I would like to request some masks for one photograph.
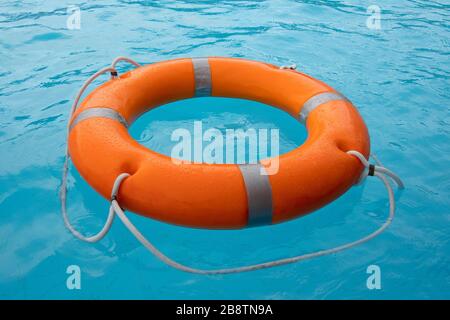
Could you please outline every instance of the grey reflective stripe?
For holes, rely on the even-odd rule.
[[[300,112],[299,117],[300,122],[305,123],[307,117],[311,111],[312,111],[319,106],[323,104],[331,101],[342,100],[347,100],[348,102],[348,99],[342,95],[336,92],[325,92],[316,95],[308,99],[303,105]]]
[[[212,85],[211,84],[211,75],[209,63],[207,58],[193,58],[192,61],[194,70],[195,84],[195,96],[198,97],[211,96]]]
[[[272,191],[268,175],[262,175],[260,171],[265,169],[259,164],[245,164],[243,165],[239,165],[239,168],[243,177],[247,193],[248,207],[248,226],[268,225],[272,223]]]
[[[112,109],[108,108],[97,107],[95,108],[89,108],[85,110],[78,114],[71,124],[69,130],[72,130],[75,125],[82,121],[90,118],[97,117],[106,118],[115,120],[119,122],[127,128],[128,124],[122,115],[121,115],[116,111]]]

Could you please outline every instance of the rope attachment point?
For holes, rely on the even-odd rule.
[[[295,70],[297,69],[297,65],[296,64],[292,64],[290,65],[284,65],[279,67],[279,69],[284,70]]]
[[[377,165],[370,164],[363,154],[359,152],[354,150],[349,150],[351,151],[347,151],[347,154],[354,156],[358,159],[365,168],[365,169],[362,173],[360,179],[359,177],[358,183],[364,180],[368,176],[379,176],[379,174],[388,176],[390,178],[396,183],[399,189],[404,189],[404,185],[401,179],[394,173],[390,170],[382,166],[376,157],[372,155],[372,158],[376,159]]]

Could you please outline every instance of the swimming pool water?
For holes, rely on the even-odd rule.
[[[0,7],[0,298],[155,298],[323,299],[428,298],[450,298],[450,175],[449,166],[450,154],[449,31],[450,5],[445,1],[302,1],[5,1]],[[220,56],[242,57],[283,65],[296,63],[299,70],[326,82],[344,94],[355,103],[366,122],[371,136],[372,150],[385,164],[403,178],[407,189],[396,193],[397,208],[395,221],[382,235],[368,243],[345,252],[296,264],[244,274],[208,277],[184,273],[170,268],[154,258],[132,237],[118,220],[104,240],[92,245],[75,240],[62,224],[58,194],[65,143],[65,130],[70,104],[83,81],[118,55],[125,55],[144,63],[181,57]],[[275,226],[231,231],[209,231],[172,226],[128,213],[131,220],[162,250],[179,261],[196,267],[211,268],[246,264],[319,250],[354,240],[377,228],[386,218],[388,207],[386,191],[378,181],[370,179],[361,186],[357,186],[333,203],[306,217]],[[132,136],[148,147],[167,154],[173,144],[169,135],[175,128],[192,126],[193,120],[201,120],[209,127],[230,128],[280,128],[281,152],[292,149],[306,138],[306,131],[281,111],[255,103],[239,100],[206,98],[182,101],[151,111],[138,120],[130,129]],[[69,181],[69,210],[73,223],[85,233],[94,233],[102,226],[107,213],[107,202],[94,192],[72,166]],[[66,267],[77,264],[82,270],[81,290],[67,290]],[[382,290],[368,290],[366,268],[373,263],[381,268]],[[381,7],[381,30],[371,29],[366,26],[367,8],[373,3]],[[69,30],[66,25],[68,5],[79,6],[81,14],[81,29]]]

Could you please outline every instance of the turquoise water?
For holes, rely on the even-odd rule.
[[[448,1],[375,1],[381,7],[381,30],[368,29],[366,25],[368,1],[69,1],[4,1],[0,6],[0,298],[176,298],[303,299],[450,298],[450,180],[449,169],[450,149],[449,36],[450,6]],[[104,240],[92,245],[75,240],[64,227],[60,214],[58,192],[65,142],[65,130],[70,104],[83,81],[118,55],[129,56],[142,63],[181,57],[216,56],[243,57],[282,65],[297,63],[298,69],[330,84],[348,97],[357,105],[369,128],[373,150],[384,163],[403,178],[407,189],[397,195],[398,207],[393,225],[377,239],[349,251],[296,264],[244,274],[208,277],[179,272],[164,265],[139,245],[118,220]],[[354,240],[377,228],[385,219],[388,207],[386,192],[378,181],[370,178],[364,185],[355,187],[332,204],[301,219],[279,225],[238,231],[211,231],[176,227],[131,214],[130,219],[161,249],[181,262],[197,267],[209,268],[240,265],[309,252]],[[225,99],[194,99],[162,107],[143,116],[131,128],[132,135],[144,145],[164,153],[171,153],[170,132],[179,127],[191,128],[193,120],[202,120],[207,127],[232,128],[279,128],[282,153],[302,143],[306,136],[305,130],[281,111],[251,102]],[[69,211],[73,222],[82,232],[95,233],[102,225],[107,213],[107,202],[91,190],[72,166],[69,181]],[[77,264],[81,269],[81,290],[68,290],[66,286],[66,267]],[[381,290],[367,290],[367,267],[373,263],[381,268]],[[68,4],[80,6],[81,12],[81,30],[69,30],[66,26]]]

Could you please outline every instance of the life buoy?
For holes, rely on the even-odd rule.
[[[369,135],[363,120],[350,101],[326,84],[309,76],[293,70],[280,68],[269,64],[242,59],[212,57],[208,58],[182,59],[161,62],[141,67],[121,75],[101,85],[88,95],[74,114],[70,122],[69,149],[72,160],[82,176],[93,188],[108,199],[114,182],[119,173],[127,172],[131,175],[123,181],[117,197],[122,207],[148,217],[183,226],[223,229],[278,223],[312,212],[337,198],[357,182],[364,168],[358,159],[345,152],[349,150],[359,150],[367,159],[370,149]],[[279,156],[279,169],[276,174],[262,175],[271,159],[261,161],[257,164],[178,164],[169,157],[148,149],[138,143],[129,135],[127,127],[140,115],[155,107],[178,100],[205,96],[242,98],[257,101],[280,108],[307,125],[308,137],[304,144],[289,152]]]

